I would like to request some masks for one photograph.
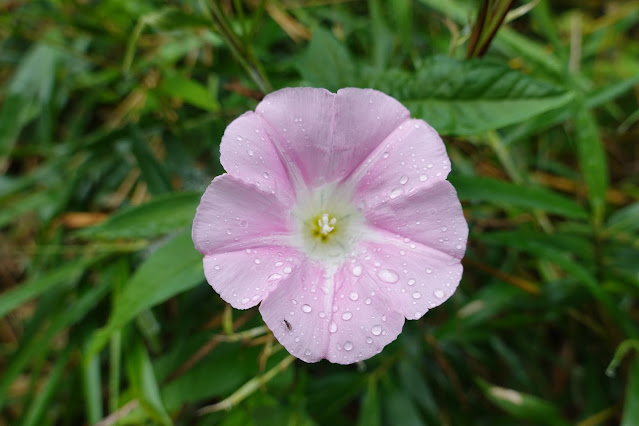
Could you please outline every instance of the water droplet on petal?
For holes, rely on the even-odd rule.
[[[387,158],[388,158],[390,154],[388,152],[384,152],[382,156],[382,158],[386,159]]]
[[[359,277],[362,273],[362,267],[359,265],[357,265],[352,268],[352,272],[354,276]]]
[[[430,274],[432,273],[432,269],[428,268],[427,267],[426,271],[429,275]]]
[[[255,264],[260,264],[260,262],[261,262],[259,258],[255,258],[254,261]]]
[[[220,270],[220,266],[219,265],[215,265],[214,268],[216,270]]]
[[[369,345],[370,344],[373,342],[373,339],[370,337],[366,337],[366,341]]]
[[[436,290],[434,293],[435,297],[439,298],[437,299],[441,299],[445,296],[444,295],[443,291],[439,290]]]
[[[401,177],[399,182],[400,182],[401,185],[405,185],[408,181],[409,178],[405,175]]]
[[[253,150],[249,149],[247,152],[249,156],[253,156],[254,154]]]
[[[426,175],[421,175],[419,178],[421,182],[424,182],[428,180],[428,176]]]
[[[389,195],[391,199],[394,199],[402,195],[403,191],[401,188],[396,188],[392,190]]]
[[[310,356],[311,354],[311,352],[308,348],[305,352],[305,356]]]
[[[399,276],[395,271],[388,269],[380,269],[377,274],[380,279],[384,282],[389,283],[395,283],[399,280]]]
[[[289,266],[287,266],[283,268],[283,272],[286,274],[290,274],[292,270],[293,269]]]
[[[342,319],[346,321],[350,320],[352,317],[352,313],[349,311],[345,311],[341,316]]]
[[[311,306],[307,304],[303,304],[301,308],[303,312],[308,313],[310,313],[312,310]]]
[[[243,298],[241,302],[243,303],[241,304],[245,304],[249,302],[251,300],[248,298]]]
[[[410,279],[407,284],[410,286],[414,285],[416,282],[416,280],[414,279]]]
[[[358,300],[358,296],[359,297],[357,292],[351,292],[350,296],[349,296],[351,300],[355,301]]]
[[[268,179],[269,178],[269,174],[266,172],[263,173],[264,178]]]
[[[367,305],[370,305],[372,302],[370,298],[368,298],[365,300],[365,304]]]
[[[416,293],[413,293],[412,297],[415,299],[419,299],[421,296],[422,295],[418,292],[414,292]]]
[[[374,325],[371,330],[371,331],[373,335],[378,336],[381,334],[382,330],[382,329],[381,325]]]
[[[274,281],[279,279],[283,276],[277,273],[273,273],[275,274],[271,274],[268,278],[268,281]]]
[[[338,328],[337,324],[333,321],[331,321],[329,328],[329,332],[332,333],[333,333],[337,332]]]

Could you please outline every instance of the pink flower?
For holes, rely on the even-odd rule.
[[[196,249],[204,254],[204,271],[209,284],[233,307],[244,310],[260,303],[261,316],[282,345],[292,354],[309,363],[325,358],[334,363],[347,364],[370,358],[399,336],[406,318],[415,320],[450,297],[460,281],[468,230],[456,192],[446,178],[451,166],[440,136],[426,122],[410,118],[410,112],[395,99],[372,89],[345,88],[334,94],[319,88],[286,88],[267,95],[254,112],[247,112],[228,125],[221,142],[221,162],[228,173],[215,177],[203,196],[194,220],[192,234]]]

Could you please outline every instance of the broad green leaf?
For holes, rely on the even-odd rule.
[[[99,259],[85,259],[87,258],[73,261],[65,264],[56,269],[47,272],[22,284],[0,294],[0,319],[9,312],[26,302],[41,295],[41,294],[55,286],[63,285],[75,282],[85,271],[87,267]]]
[[[559,409],[549,402],[538,397],[528,394],[505,388],[492,385],[479,378],[477,382],[488,399],[496,405],[513,416],[519,419],[531,421],[540,424],[562,426],[570,424],[561,417]]]
[[[148,257],[121,291],[114,303],[113,311],[106,326],[97,332],[89,350],[89,358],[97,353],[108,341],[112,333],[121,328],[143,311],[195,286],[204,280],[202,262],[202,255],[195,250],[189,231],[178,235],[162,246]]]
[[[457,190],[460,199],[470,201],[482,201],[492,203],[498,206],[511,206],[542,210],[551,213],[573,218],[587,218],[587,213],[584,208],[570,199],[542,187],[525,186],[484,177],[477,177],[459,175],[450,177],[451,182]]]
[[[190,226],[194,217],[197,206],[202,194],[198,192],[182,192],[169,194],[157,197],[142,205],[130,208],[117,213],[104,223],[81,231],[79,235],[83,237],[106,239],[135,238],[152,238]]]
[[[177,73],[171,72],[165,75],[161,85],[158,90],[165,94],[184,101],[185,102],[208,111],[218,111],[220,106],[216,99],[213,98],[213,93],[197,81],[184,77]]]
[[[138,342],[127,351],[126,362],[128,377],[135,395],[143,408],[150,417],[160,424],[165,425],[172,425],[173,423],[164,406],[161,398],[159,389],[150,359],[146,350],[142,344]]]
[[[296,62],[296,66],[305,81],[318,87],[323,87],[334,92],[340,88],[355,85],[356,80],[356,68],[347,48],[334,37],[331,33],[324,29],[318,28],[313,33],[313,37],[306,50],[302,56]]]
[[[618,210],[611,214],[606,224],[608,231],[613,233],[628,232],[633,232],[639,230],[639,202],[638,202]]]
[[[597,123],[594,117],[588,110],[585,105],[581,105],[575,117],[575,131],[577,150],[580,166],[588,191],[588,197],[593,213],[594,224],[600,224],[603,219],[605,207],[605,197],[608,184],[608,170],[606,156],[599,137]]]
[[[534,79],[501,63],[478,59],[465,61],[461,61],[446,57],[438,56],[425,60],[414,73],[398,70],[390,70],[370,77],[370,86],[380,90],[398,99],[411,110],[413,116],[424,119],[440,133],[445,134],[470,135],[499,128],[529,119],[539,114],[565,105],[572,99],[573,95],[560,88]]]

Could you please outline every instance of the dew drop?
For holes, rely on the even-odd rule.
[[[428,180],[428,176],[426,175],[421,175],[419,178],[421,182],[424,182]]]
[[[377,274],[380,279],[384,282],[389,283],[395,283],[399,280],[399,276],[395,271],[388,269],[380,269]]]
[[[358,300],[359,295],[358,294],[357,292],[351,292],[349,298],[350,296],[350,299],[354,301]]]
[[[381,325],[374,325],[371,330],[371,331],[373,335],[378,336],[381,334],[382,330],[382,329]]]
[[[387,158],[388,158],[390,154],[388,152],[384,152],[382,156],[382,158],[386,159]]]
[[[441,299],[445,296],[444,295],[443,291],[439,290],[436,290],[434,293],[435,297],[439,298],[437,299]]]
[[[311,352],[308,348],[305,352],[305,356],[310,356],[311,354]]]
[[[357,265],[352,268],[352,272],[354,276],[359,277],[362,273],[362,267],[359,265]]]
[[[271,274],[268,278],[268,281],[274,281],[279,279],[283,276],[277,273],[273,273],[275,274]]]
[[[410,286],[414,285],[416,282],[416,280],[414,279],[410,279],[407,284]]]
[[[462,246],[460,245],[456,245],[456,249],[460,250],[461,248],[462,250]]]
[[[215,265],[214,268],[216,270],[220,270],[220,266],[219,265]]]
[[[366,337],[366,341],[369,345],[370,344],[373,342],[373,339],[370,337]]]
[[[247,153],[249,156],[253,156],[254,154],[253,150],[249,149],[247,152]]]
[[[337,332],[338,328],[337,324],[333,321],[331,321],[329,328],[329,332],[332,333],[333,333]]]
[[[415,299],[419,299],[421,296],[422,295],[418,292],[414,292],[416,293],[413,293],[412,297]]]
[[[283,272],[286,274],[290,274],[292,270],[293,269],[289,266],[287,266],[283,268]]]
[[[370,305],[372,302],[370,298],[368,298],[365,300],[365,304],[367,305]]]
[[[353,345],[352,342],[348,341],[347,340],[344,344],[344,349],[347,351],[349,351],[353,349]]]
[[[341,316],[342,319],[346,321],[350,320],[352,317],[352,313],[349,311],[345,311]]]
[[[261,262],[259,258],[255,258],[254,261],[255,264],[260,264],[260,262]]]
[[[426,271],[429,275],[430,274],[432,273],[432,269],[428,268],[427,267]]]
[[[400,182],[401,185],[405,185],[408,181],[409,178],[405,175],[401,177],[399,182]]]
[[[247,220],[242,219],[242,220],[239,221],[240,228],[241,227],[246,227],[247,225]]]
[[[390,198],[393,199],[394,199],[402,195],[403,191],[401,188],[394,188],[390,193]]]
[[[266,172],[263,173],[264,178],[268,179],[269,178],[269,174]]]
[[[241,302],[243,303],[241,304],[246,304],[251,300],[248,298],[243,298]]]
[[[308,313],[310,313],[312,310],[311,306],[307,304],[303,304],[301,308],[303,312]]]

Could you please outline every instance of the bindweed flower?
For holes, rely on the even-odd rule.
[[[247,309],[260,303],[261,316],[282,345],[295,356],[309,363],[324,359],[346,365],[375,355],[400,334],[405,319],[417,319],[452,295],[460,280],[468,230],[455,189],[446,179],[451,166],[443,142],[435,130],[422,120],[411,119],[409,111],[394,99],[376,90],[348,88],[333,93],[320,88],[287,88],[267,95],[254,112],[247,112],[228,125],[221,142],[221,162],[227,173],[215,178],[204,193],[194,220],[192,234],[196,249],[204,255],[204,273],[211,286],[234,308]]]

